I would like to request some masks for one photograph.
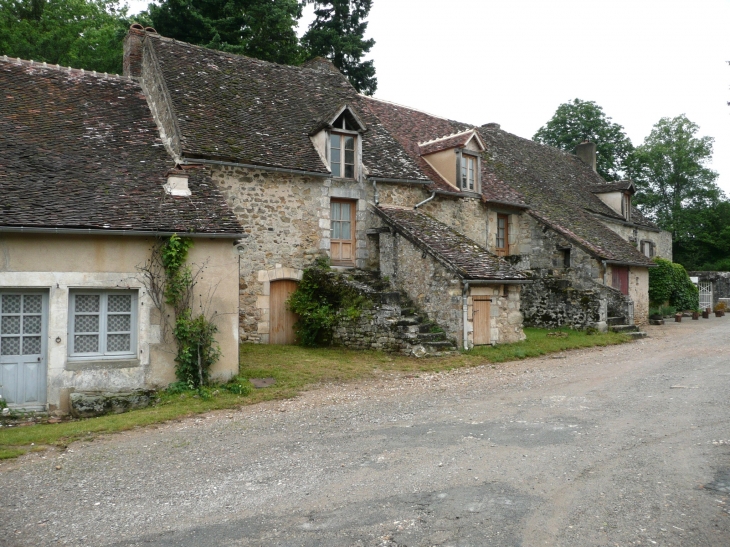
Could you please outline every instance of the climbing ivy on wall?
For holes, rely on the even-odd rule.
[[[658,257],[653,260],[658,266],[649,270],[649,297],[651,306],[660,306],[667,304],[681,310],[696,310],[699,306],[699,293],[697,288],[691,281],[685,269],[682,265]]]
[[[164,315],[165,305],[169,305],[174,312],[172,331],[177,350],[176,359],[176,378],[190,389],[196,389],[208,384],[210,367],[220,358],[220,349],[215,339],[218,328],[213,322],[215,314],[207,314],[205,303],[201,302],[198,311],[193,312],[194,290],[203,267],[194,272],[187,262],[189,250],[193,245],[192,240],[174,235],[160,240],[152,249],[152,256],[146,264],[139,268],[143,276],[143,281],[156,307]]]

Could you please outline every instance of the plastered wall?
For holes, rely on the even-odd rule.
[[[174,345],[171,338],[163,341],[164,320],[147,293],[137,268],[148,259],[154,239],[142,237],[11,234],[0,234],[0,288],[27,289],[40,289],[47,292],[49,299],[47,342],[47,400],[51,409],[64,408],[69,391],[121,390],[148,387],[161,387],[174,380]],[[82,288],[105,289],[132,289],[138,291],[137,327],[138,331],[137,358],[121,360],[75,361],[68,357],[69,291]],[[226,380],[238,373],[238,255],[230,239],[214,240],[195,238],[188,259],[195,271],[198,265],[207,265],[197,287],[203,302],[215,316],[219,332],[216,338],[222,350],[221,360],[212,368],[212,378]]]

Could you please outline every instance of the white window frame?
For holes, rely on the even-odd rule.
[[[334,178],[351,179],[358,179],[358,133],[353,131],[343,130],[334,130],[329,133],[327,142],[328,158],[330,165],[330,169]],[[346,137],[353,137],[353,160],[352,164],[346,164],[346,151],[344,144]],[[335,162],[334,151],[332,144],[332,138],[337,136],[340,140],[339,157]],[[353,171],[353,176],[345,176],[345,169],[346,165],[352,165]],[[340,175],[334,175],[334,166],[336,162],[340,167]]]
[[[464,149],[457,149],[457,185],[462,191],[480,193],[481,191],[481,159],[478,153]],[[472,173],[472,180],[470,180],[469,173]]]
[[[137,357],[138,329],[138,291],[117,289],[101,290],[74,289],[70,291],[69,298],[68,331],[67,335],[68,345],[68,356],[70,360],[128,359]],[[75,328],[76,307],[75,302],[76,296],[89,295],[100,296],[99,321],[99,352],[75,352],[74,344],[76,335]],[[112,352],[106,350],[108,330],[107,326],[109,314],[108,309],[108,297],[114,295],[131,295],[130,328],[130,351]],[[78,315],[91,315],[88,313],[78,313]]]

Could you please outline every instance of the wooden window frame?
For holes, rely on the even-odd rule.
[[[333,265],[342,266],[355,266],[356,255],[356,227],[357,201],[348,199],[330,198],[330,251],[331,261]],[[335,230],[335,222],[344,222],[343,220],[333,218],[333,204],[337,203],[349,205],[350,213],[350,217],[348,221],[350,224],[350,239],[334,238]],[[341,246],[344,242],[349,242],[351,246],[351,259],[336,258],[335,253],[335,247],[338,243]]]
[[[648,258],[653,258],[655,255],[655,245],[653,241],[649,240],[640,240],[640,252]],[[649,255],[646,252],[647,247],[649,251]]]
[[[137,357],[138,329],[138,292],[134,290],[81,290],[70,291],[69,298],[68,331],[67,335],[68,343],[68,356],[70,360],[101,359],[128,359]],[[77,334],[75,330],[75,315],[99,315],[99,330],[94,333],[99,335],[99,352],[76,352],[74,342]],[[130,334],[130,347],[129,351],[116,352],[107,350],[108,334],[108,319],[110,315],[130,315],[130,331],[113,331],[118,334]],[[98,313],[92,313],[76,312],[76,297],[85,295],[100,296],[100,307]],[[108,297],[116,295],[131,295],[131,310],[129,314],[108,311]]]
[[[505,256],[509,255],[509,216],[511,215],[498,213],[497,216],[497,223],[495,235],[495,253],[499,256]],[[501,239],[500,236],[500,220],[504,220],[503,236]],[[500,246],[500,239],[502,240],[503,246]]]

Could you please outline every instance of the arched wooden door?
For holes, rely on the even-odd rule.
[[[295,340],[294,325],[297,320],[297,315],[287,309],[286,302],[289,297],[297,288],[297,282],[293,280],[277,280],[270,283],[270,326],[269,343],[281,345],[294,344]]]

